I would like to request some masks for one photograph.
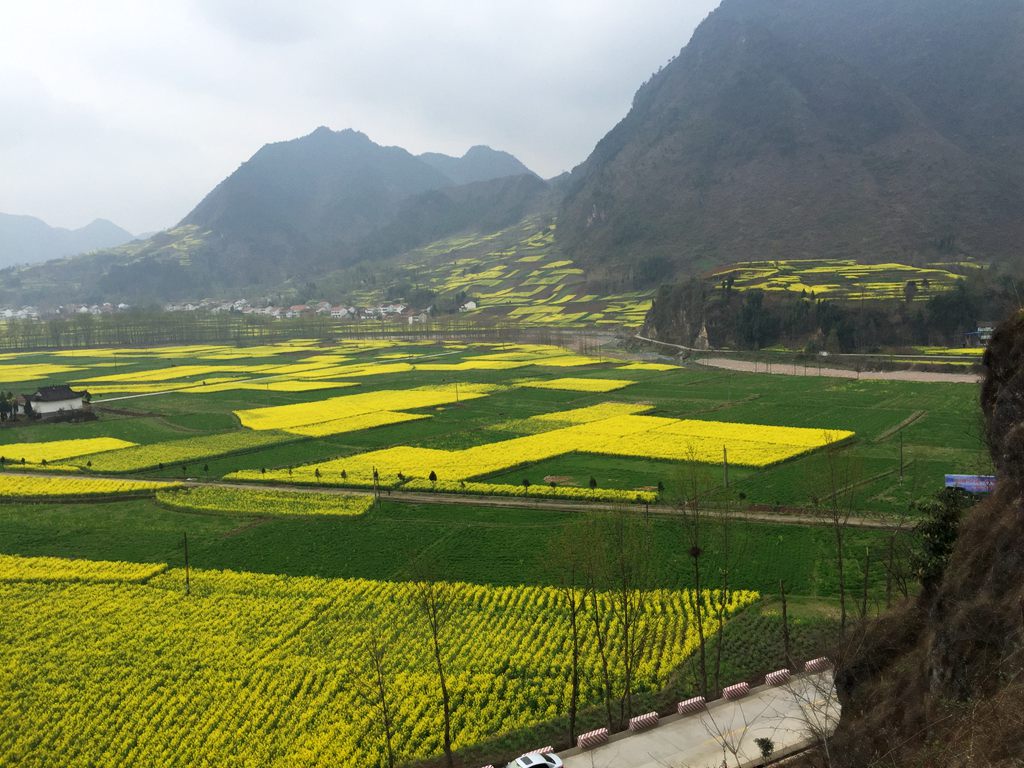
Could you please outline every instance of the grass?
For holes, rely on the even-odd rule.
[[[5,504],[0,513],[0,554],[169,563],[172,567],[183,565],[182,534],[189,534],[191,564],[196,567],[331,578],[408,579],[429,564],[445,579],[489,585],[553,585],[559,582],[563,565],[554,553],[554,543],[572,518],[571,513],[435,504],[419,506],[385,501],[361,517],[265,517],[235,514],[204,514],[163,508],[151,499],[98,504]],[[772,595],[782,578],[793,595],[830,599],[838,594],[830,529],[821,527],[749,523],[733,523],[733,584]],[[680,521],[657,518],[651,522],[656,586],[670,589],[694,586]],[[849,572],[860,573],[858,559],[869,546],[880,556],[887,546],[887,533],[867,530],[848,531]],[[703,566],[707,573],[718,573],[722,566],[722,527],[708,523]],[[881,589],[882,574],[878,571],[871,582],[873,591]],[[851,577],[851,590],[859,590],[857,577]]]

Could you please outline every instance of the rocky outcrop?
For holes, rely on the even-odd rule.
[[[938,586],[868,629],[851,654],[841,680],[845,717],[836,738],[843,765],[916,765],[979,766],[1024,764],[1024,314],[1001,324],[984,358],[986,376],[980,392],[985,436],[999,479],[993,496],[973,507],[962,523],[956,546]]]

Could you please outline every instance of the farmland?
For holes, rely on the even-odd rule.
[[[185,599],[180,590],[183,573],[173,570],[151,577],[143,584],[128,583],[137,574],[125,568],[125,583],[98,586],[63,577],[70,567],[54,571],[52,584],[21,583],[17,566],[0,561],[0,587],[5,609],[0,627],[7,651],[0,708],[4,723],[34,721],[39,730],[0,730],[0,752],[19,765],[47,765],[39,756],[60,754],[64,765],[158,764],[170,753],[192,765],[218,765],[229,748],[237,760],[262,764],[355,766],[380,763],[384,757],[372,738],[374,713],[357,681],[366,676],[366,655],[374,641],[389,647],[399,705],[395,723],[404,759],[429,756],[440,749],[428,644],[416,625],[414,585],[362,580],[334,580],[200,570],[195,575],[195,599]],[[564,709],[567,687],[550,681],[567,679],[566,631],[555,589],[538,587],[497,587],[459,584],[446,586],[451,630],[445,634],[457,707],[468,715],[457,723],[455,748],[513,731]],[[644,631],[653,633],[658,650],[636,671],[643,687],[655,686],[691,652],[696,641],[687,593],[653,591]],[[584,648],[584,701],[595,702],[598,656],[592,637]],[[67,613],[80,616],[72,628],[78,641],[97,652],[67,657],[56,628],[67,628]],[[93,718],[86,737],[67,728],[67,710],[110,712],[111,718]],[[724,609],[731,613],[757,598],[752,592],[732,592]],[[27,691],[17,684],[26,675],[61,682]],[[29,646],[10,646],[18,627],[40,638]],[[49,566],[29,558],[21,571],[34,572]],[[718,596],[706,594],[708,616]],[[154,654],[167,660],[157,668],[150,665]],[[613,598],[601,595],[609,611]],[[228,735],[246,733],[239,742]],[[187,688],[171,693],[187,679]]]
[[[725,650],[713,684],[754,677],[782,661],[777,586],[786,581],[797,652],[816,653],[830,630],[840,583],[830,529],[791,522],[794,514],[812,520],[839,498],[862,518],[891,518],[941,486],[943,473],[986,470],[970,386],[763,376],[708,370],[529,343],[415,342],[355,339],[332,342],[301,340],[244,348],[228,345],[19,354],[5,358],[16,392],[56,381],[90,389],[97,419],[71,423],[14,423],[0,428],[0,633],[11,660],[0,676],[0,723],[38,723],[31,729],[0,726],[0,762],[46,766],[57,753],[66,765],[155,764],[171,753],[196,765],[383,765],[383,745],[365,682],[372,639],[385,646],[402,761],[436,757],[441,751],[439,698],[426,625],[417,612],[417,583],[443,590],[451,610],[442,636],[455,705],[454,743],[464,760],[486,762],[564,738],[568,689],[565,564],[572,551],[607,553],[620,524],[643,545],[644,626],[654,640],[637,670],[635,707],[663,707],[696,690],[694,589],[699,587],[707,635]],[[847,532],[846,589],[876,609],[892,598],[893,586],[878,563],[895,540],[887,530],[859,528]],[[597,638],[589,628],[584,639],[581,727],[604,725]],[[685,529],[672,511],[697,488],[708,509],[700,548],[705,581],[695,581]],[[591,581],[603,616],[614,615],[609,575]],[[574,502],[573,513],[530,503],[540,498]],[[185,533],[188,539],[189,592],[185,594]],[[861,571],[865,552],[876,567]]]
[[[3,430],[0,451],[9,467],[19,464],[100,475],[181,477],[369,487],[376,468],[381,487],[424,487],[433,471],[440,486],[476,483],[475,492],[516,495],[528,479],[531,493],[594,498],[593,489],[622,491],[646,499],[660,487],[667,501],[689,466],[720,491],[740,494],[745,505],[805,508],[840,489],[824,487],[824,464],[839,461],[846,466],[858,511],[877,514],[899,512],[913,496],[937,487],[945,473],[985,470],[977,423],[962,406],[974,396],[965,385],[767,377],[587,356],[554,347],[524,344],[423,344],[366,340],[324,345],[302,340],[253,348],[251,358],[229,345],[28,355],[7,363],[18,375],[54,360],[74,360],[73,385],[92,389],[99,377],[105,393],[93,395],[99,421],[71,424],[16,425]],[[233,381],[210,384],[229,366]],[[304,389],[307,382],[332,382],[332,388]],[[136,392],[140,376],[152,391]],[[117,355],[118,374],[107,367]]]
[[[946,262],[917,266],[899,263],[863,263],[852,260],[816,259],[741,262],[715,271],[711,278],[720,283],[728,282],[732,289],[740,291],[756,289],[773,292],[793,292],[817,298],[856,300],[905,300],[907,283],[914,284],[912,299],[922,301],[934,295],[951,289],[968,273],[979,268],[979,264],[968,261],[951,263]]]
[[[628,291],[601,296],[588,289],[583,269],[559,251],[554,236],[556,225],[541,217],[533,217],[507,229],[487,234],[447,238],[410,252],[375,276],[372,284],[415,285],[431,290],[443,299],[462,297],[473,300],[478,306],[462,315],[470,320],[507,321],[526,326],[564,328],[639,327],[651,305],[652,290]],[[357,293],[350,298],[357,304],[370,304],[383,300],[382,291],[376,290]]]

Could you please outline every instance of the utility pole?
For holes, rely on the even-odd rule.
[[[729,487],[728,466],[727,446],[723,446],[723,459],[724,481],[724,485],[727,489]]]
[[[184,548],[185,574],[185,594],[190,596],[190,572],[189,553],[187,536],[187,532],[183,534]]]
[[[899,456],[899,479],[902,484],[904,477],[904,459],[903,436],[903,431],[902,428],[899,432],[899,447],[900,451]]]

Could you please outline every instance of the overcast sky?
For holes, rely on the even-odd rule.
[[[360,129],[378,143],[400,145],[415,153],[437,151],[459,155],[475,143],[510,151],[545,178],[574,167],[626,112],[635,89],[682,47],[718,0],[287,0],[27,0],[5,3],[0,23],[0,212],[35,215],[56,226],[78,227],[103,216],[136,233],[174,225],[214,186],[265,143],[306,135],[318,126]]]

